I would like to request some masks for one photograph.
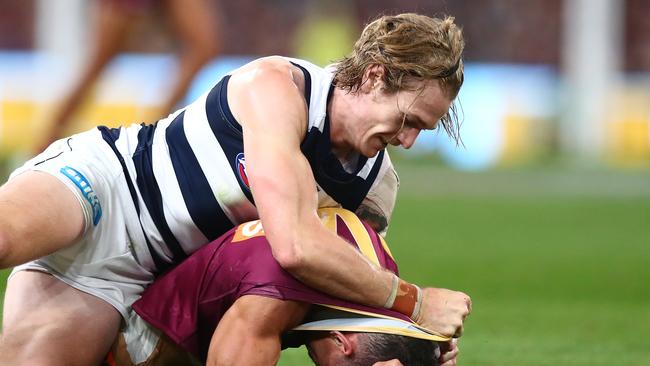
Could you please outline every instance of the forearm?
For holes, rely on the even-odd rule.
[[[206,366],[234,365],[239,365],[264,366],[275,365],[279,359],[281,350],[281,346],[279,337],[255,337],[244,335],[247,329],[241,329],[216,340],[218,343],[211,344]]]
[[[384,306],[391,292],[394,274],[372,263],[349,244],[330,231],[324,228],[303,233],[300,248],[299,260],[287,269],[294,276],[309,286],[334,296],[350,301],[366,305],[378,307]]]
[[[281,334],[297,325],[301,319],[303,319],[309,308],[309,304],[291,301],[284,301],[272,298],[252,295],[239,298],[229,309],[218,324],[210,343],[207,361],[207,365],[275,365],[279,358],[281,350]]]

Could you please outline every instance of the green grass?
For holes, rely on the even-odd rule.
[[[460,363],[470,365],[609,365],[614,357],[617,364],[636,365],[650,364],[650,350],[647,342],[650,337],[650,269],[650,232],[650,200],[603,198],[527,198],[481,197],[472,199],[435,197],[431,198],[409,196],[401,198],[390,236],[394,254],[402,265],[402,277],[422,284],[463,290],[472,296],[474,309],[466,325],[466,332],[461,342]]]
[[[650,223],[650,174],[646,171],[568,171],[557,169],[499,171],[475,174],[436,169],[424,169],[420,166],[401,166],[402,189],[388,238],[404,278],[426,285],[462,290],[472,296],[474,309],[466,324],[465,333],[460,344],[459,365],[498,365],[646,365],[650,364]],[[281,363],[286,366],[308,364],[292,352],[292,359]]]
[[[458,289],[472,296],[474,309],[466,324],[465,333],[460,344],[459,365],[495,365],[650,365],[650,203],[650,172],[563,171],[558,169],[506,171],[471,174],[401,164],[402,189],[389,234],[389,242],[405,279],[425,285]],[[280,365],[288,366],[309,364],[306,353],[300,349],[284,352]]]
[[[0,295],[4,295],[5,290],[6,286],[6,279],[10,272],[10,270],[0,270]],[[0,311],[2,308],[2,306],[4,302],[4,296],[0,296]],[[2,324],[2,319],[0,316],[0,327]]]

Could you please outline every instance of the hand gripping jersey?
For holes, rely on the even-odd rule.
[[[143,294],[142,298],[133,304],[133,309],[145,320],[160,330],[181,346],[201,359],[205,360],[211,337],[222,316],[239,297],[246,295],[257,295],[281,299],[328,305],[388,316],[408,321],[407,316],[385,309],[377,309],[355,304],[326,295],[304,285],[282,269],[274,258],[260,222],[252,221],[235,228],[199,250],[174,269],[158,278]],[[340,209],[320,209],[319,213],[324,224],[354,246],[373,262],[396,273],[397,267],[384,240],[351,212]]]
[[[161,270],[181,261],[202,245],[217,238],[235,225],[258,217],[247,179],[242,129],[230,111],[227,98],[229,76],[225,76],[218,84],[187,107],[152,125],[136,125],[115,129],[99,127],[102,136],[120,162],[139,221],[139,232],[131,237],[144,236],[156,269]],[[382,151],[370,160],[360,156],[355,166],[346,170],[331,151],[329,120],[326,107],[332,88],[333,68],[323,69],[302,60],[288,59],[303,71],[305,80],[305,97],[308,107],[308,127],[300,149],[308,160],[318,186],[319,207],[343,207],[355,212],[366,198],[378,213],[388,218],[393,208],[397,185],[397,178],[386,152]],[[381,181],[391,181],[389,189],[382,189]]]

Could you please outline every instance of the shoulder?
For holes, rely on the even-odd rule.
[[[276,89],[284,86],[288,86],[296,88],[305,96],[306,89],[313,87],[323,87],[327,92],[331,83],[335,69],[335,64],[324,68],[305,60],[294,58],[279,56],[270,56],[257,59],[232,72],[229,84],[229,89],[244,88],[257,88],[259,84],[271,83]]]
[[[303,302],[283,300],[265,296],[253,295],[246,295],[237,299],[227,312],[226,317],[230,318],[236,325],[252,335],[259,334],[273,334],[277,335],[298,325],[301,319],[303,319],[310,305]],[[225,319],[227,324],[229,319]]]
[[[304,96],[304,75],[299,67],[291,63],[289,59],[277,55],[256,60],[238,69],[232,73],[228,84],[228,101],[234,116],[245,129],[248,120],[254,120],[276,119],[281,116],[294,115],[298,117],[306,115],[307,103]]]
[[[230,83],[234,86],[240,85],[251,86],[268,81],[275,82],[281,81],[290,82],[295,80],[295,74],[301,74],[299,67],[292,63],[289,58],[278,56],[270,56],[257,59],[249,63],[234,71],[231,75],[231,79]]]

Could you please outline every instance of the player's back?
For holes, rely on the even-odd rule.
[[[199,250],[174,269],[160,277],[133,306],[137,313],[176,342],[195,355],[204,356],[215,328],[221,318],[237,298],[247,295],[257,295],[280,299],[349,307],[370,311],[365,307],[334,298],[309,288],[284,271],[274,259],[260,220],[239,225],[208,245]],[[324,224],[355,246],[370,260],[392,271],[397,271],[396,265],[383,239],[351,212],[341,209],[320,209],[319,213]]]
[[[247,178],[242,128],[231,112],[228,102],[228,83],[231,78],[228,74],[219,83],[188,106],[151,125],[134,125],[117,129],[99,127],[102,136],[120,160],[134,205],[139,214],[140,228],[144,233],[156,268],[161,271],[173,264],[178,263],[201,246],[217,238],[235,225],[258,217]],[[308,109],[308,124],[301,150],[309,162],[318,185],[319,207],[341,206],[355,211],[368,193],[388,170],[392,171],[392,165],[383,151],[372,159],[361,159],[355,171],[346,172],[331,151],[327,105],[333,74],[333,69],[323,69],[302,60],[285,59],[303,72],[305,80],[304,95]]]

